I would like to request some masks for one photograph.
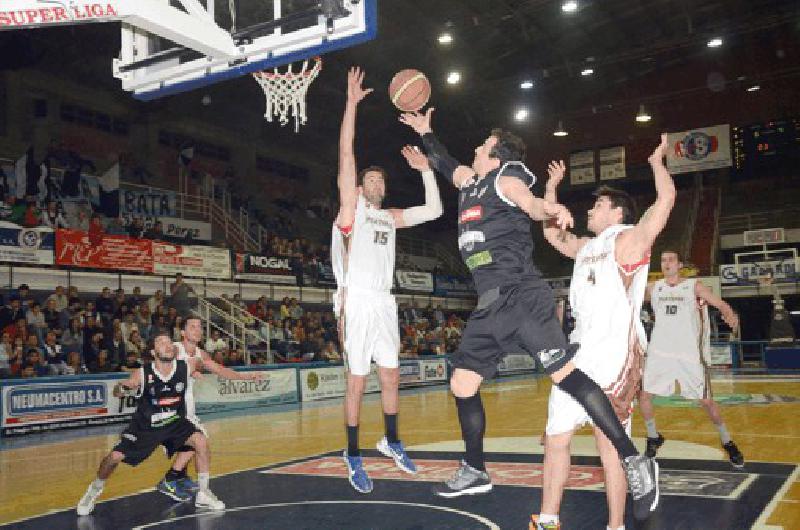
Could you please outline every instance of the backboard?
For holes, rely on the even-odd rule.
[[[149,31],[138,24],[122,23],[122,45],[119,58],[113,64],[114,75],[121,80],[124,89],[132,92],[137,99],[148,100],[186,91],[255,72],[310,58],[365,42],[375,37],[377,23],[376,0],[206,0],[206,8],[197,0],[173,0],[172,4],[178,6],[198,22],[188,27],[181,25],[177,37],[182,40],[192,35],[207,44],[220,29],[230,41],[229,48],[222,35],[218,40],[220,49],[214,52],[183,44],[172,35]],[[199,24],[209,24],[212,19],[216,28],[209,32],[198,31]]]
[[[377,28],[377,0],[102,0],[2,0],[0,7],[0,30],[22,29],[93,22],[121,22],[121,45],[119,57],[113,60],[113,75],[121,80],[123,88],[141,100],[149,100],[190,90],[254,72],[306,59],[365,42],[375,37]]]

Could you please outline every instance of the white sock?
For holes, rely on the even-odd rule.
[[[543,524],[559,524],[559,514],[551,514],[539,513],[539,522]]]
[[[720,423],[720,424],[716,426],[719,432],[721,442],[723,445],[728,443],[731,441],[731,437],[724,423]]]
[[[198,484],[200,489],[204,489],[205,490],[209,488],[209,480],[210,478],[209,473],[198,473]]]
[[[91,483],[91,487],[96,490],[102,490],[106,481],[103,479],[97,478]]]
[[[615,529],[614,529],[609,526],[607,526],[607,530],[625,530],[625,528],[623,524],[622,526],[620,526]]]
[[[655,419],[654,418],[649,420],[645,420],[645,424],[647,431],[647,436],[650,438],[657,438],[658,436]]]

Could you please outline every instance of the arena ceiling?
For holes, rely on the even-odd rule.
[[[324,70],[308,92],[309,124],[296,136],[289,127],[262,124],[263,94],[249,77],[150,103],[137,103],[142,110],[198,116],[218,125],[228,123],[240,127],[259,127],[264,142],[303,152],[335,168],[336,141],[344,99],[345,71],[349,65],[360,64],[367,72],[366,84],[377,89],[360,111],[357,148],[361,164],[381,163],[400,169],[399,146],[414,139],[398,122],[385,92],[394,72],[411,66],[427,73],[433,84],[432,104],[438,109],[434,125],[462,159],[469,160],[473,148],[493,126],[511,127],[533,143],[549,137],[561,119],[573,138],[579,138],[585,118],[611,112],[634,116],[641,103],[653,107],[678,96],[700,100],[726,90],[741,91],[756,83],[799,84],[800,68],[796,50],[800,49],[800,2],[789,0],[707,0],[703,2],[667,0],[579,0],[577,12],[565,14],[560,0],[379,0],[378,39],[367,44],[326,55]],[[118,92],[120,98],[128,98],[111,74],[111,61],[119,49],[119,32],[115,24],[18,32],[0,32],[0,68],[42,68]],[[699,64],[721,71],[721,79],[708,77],[708,86],[687,92],[674,74],[683,66]],[[461,72],[461,83],[449,86],[445,80],[452,69]],[[450,45],[439,45],[438,36],[446,30],[454,39]],[[515,112],[524,107],[530,113],[525,121],[515,121]],[[706,43],[718,36],[723,46],[711,49]],[[519,84],[529,79],[533,87],[524,91]],[[396,189],[401,204],[404,193]],[[211,104],[201,103],[207,94]],[[581,75],[589,67],[592,75]]]

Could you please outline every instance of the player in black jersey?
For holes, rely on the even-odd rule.
[[[554,295],[532,261],[531,221],[551,220],[562,229],[573,226],[573,220],[566,207],[534,196],[530,190],[536,179],[522,163],[526,148],[521,139],[508,132],[497,129],[478,147],[471,167],[459,164],[433,134],[430,122],[433,108],[424,113],[404,113],[399,120],[420,134],[431,166],[459,188],[459,247],[463,258],[473,277],[479,297],[477,306],[467,323],[459,349],[449,358],[454,369],[450,384],[455,397],[466,453],[461,466],[452,479],[434,488],[436,494],[447,497],[488,492],[493,488],[484,464],[483,441],[486,419],[479,392],[482,381],[495,375],[498,361],[505,352],[524,350],[539,360],[554,383],[582,405],[597,427],[607,436],[619,453],[625,467],[637,517],[644,517],[655,508],[658,498],[657,474],[653,460],[640,455],[627,435],[606,395],[598,385],[573,365],[572,360],[578,345],[568,344],[556,316]]]
[[[199,487],[195,503],[197,507],[224,510],[225,506],[209,489],[209,453],[206,437],[186,416],[185,396],[191,374],[200,368],[196,359],[176,360],[176,350],[171,340],[169,330],[158,331],[155,338],[154,361],[131,373],[129,378],[117,384],[114,390],[114,396],[122,395],[123,389],[135,391],[138,398],[138,404],[130,423],[121,436],[121,440],[102,461],[99,467],[96,480],[91,483],[77,506],[77,513],[82,516],[91,513],[105,483],[120,462],[135,466],[145,460],[159,445],[163,445],[169,457],[185,444],[194,448],[198,471]]]

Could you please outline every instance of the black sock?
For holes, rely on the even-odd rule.
[[[483,406],[479,392],[473,396],[465,398],[456,397],[456,402],[459,420],[466,449],[465,460],[467,464],[476,469],[481,471],[485,471],[485,467],[483,447],[483,439],[485,431],[485,415]]]
[[[181,471],[177,471],[171,468],[170,468],[166,474],[165,475],[165,481],[170,482],[177,480],[180,478],[182,478]]]
[[[384,413],[385,429],[386,438],[389,443],[399,443],[397,428],[397,414],[388,414]]]
[[[182,469],[177,471],[179,478],[188,478],[186,467],[185,467]]]
[[[360,456],[360,453],[358,441],[358,426],[350,426],[346,426],[347,432],[348,447],[347,452],[349,456]]]
[[[583,372],[576,368],[562,380],[558,387],[567,393],[583,406],[595,425],[608,437],[622,459],[639,454],[633,443],[626,433],[615,412],[608,398],[601,388]]]

